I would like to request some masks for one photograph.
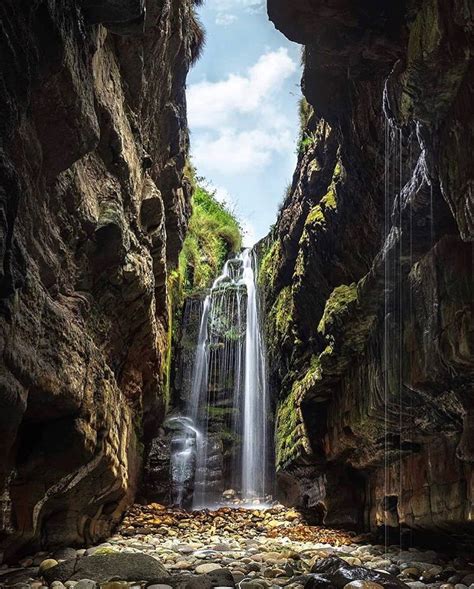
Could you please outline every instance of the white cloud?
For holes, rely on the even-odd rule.
[[[190,86],[187,93],[188,107],[188,115],[191,128],[215,126],[227,124],[237,115],[255,113],[264,104],[269,102],[272,96],[280,90],[286,79],[296,71],[297,65],[290,57],[286,48],[280,49],[263,54],[256,63],[248,70],[247,75],[230,74],[225,80],[214,82],[204,81]]]
[[[243,74],[230,74],[224,79],[214,82],[204,81],[190,85],[187,94],[189,120],[191,131],[191,151],[194,164],[199,172],[210,178],[217,178],[218,185],[209,185],[210,189],[215,190],[216,198],[233,210],[247,202],[248,196],[241,194],[240,187],[245,185],[245,177],[258,177],[259,172],[271,175],[277,155],[285,157],[295,151],[295,121],[284,114],[284,100],[282,93],[288,93],[289,80],[299,68],[285,47],[274,50],[268,50]],[[244,235],[244,246],[253,246],[258,236],[258,220],[249,221],[251,214],[241,219]],[[239,196],[238,204],[231,196],[232,192],[226,188],[236,186],[235,191]],[[245,204],[247,211],[252,208],[252,204]]]
[[[228,174],[237,174],[263,168],[271,163],[272,156],[276,153],[285,153],[293,148],[294,141],[293,136],[289,129],[278,130],[264,126],[250,130],[238,130],[231,128],[224,129],[215,136],[205,134],[197,137],[193,144],[193,156],[198,169],[203,169],[215,171],[224,171]]]
[[[207,6],[211,9],[218,12],[226,12],[230,10],[237,9],[243,9],[246,11],[251,12],[260,11],[264,6],[266,0],[207,0]]]
[[[252,223],[248,219],[244,219],[241,223],[243,236],[243,243],[244,247],[252,247],[256,243],[257,239],[256,230]]]
[[[235,209],[235,204],[229,191],[225,187],[212,185],[211,188],[214,192],[214,195],[217,200],[231,209]]]
[[[223,26],[228,26],[238,20],[238,18],[236,15],[228,13],[221,13],[219,12],[216,17],[214,22],[218,25]]]

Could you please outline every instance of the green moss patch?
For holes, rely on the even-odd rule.
[[[340,160],[338,160],[335,166],[333,173],[332,180],[325,195],[321,198],[320,202],[311,209],[305,221],[305,227],[311,229],[323,229],[326,227],[327,213],[337,209],[337,185],[342,175],[342,168]]]
[[[281,470],[287,466],[299,456],[304,446],[303,439],[306,435],[300,407],[300,401],[292,390],[288,397],[278,407],[276,419],[276,436],[275,440],[276,460],[276,466],[277,470]]]
[[[326,302],[326,303],[323,315],[318,326],[318,332],[322,335],[326,335],[333,330],[333,328],[342,324],[348,308],[353,302],[357,300],[357,283],[353,283],[350,285],[341,285],[335,288]]]
[[[269,314],[268,318],[272,327],[272,333],[277,342],[281,342],[290,332],[294,308],[291,285],[282,289],[278,295],[276,300]]]
[[[266,297],[270,296],[274,289],[277,275],[281,260],[281,245],[279,240],[276,240],[269,246],[262,257],[258,273],[258,281],[259,287],[264,293]]]
[[[276,462],[277,470],[283,469],[303,455],[311,455],[311,447],[301,411],[301,403],[310,388],[314,387],[321,378],[321,369],[319,359],[315,354],[311,359],[309,366],[304,372],[301,378],[294,382],[290,394],[280,404],[277,410],[275,447],[276,451]]]

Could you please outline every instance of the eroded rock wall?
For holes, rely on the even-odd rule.
[[[268,0],[268,14],[278,29],[292,40],[304,44],[303,92],[309,104],[302,109],[303,125],[297,169],[274,231],[261,245],[261,280],[269,317],[267,334],[273,391],[277,397],[276,455],[281,498],[326,512],[326,523],[366,527],[407,525],[420,530],[472,532],[472,505],[474,500],[472,412],[474,399],[472,242],[473,172],[472,166],[473,116],[468,104],[473,103],[473,15],[466,3],[431,0],[391,3]]]
[[[93,542],[107,535],[134,496],[140,472],[145,431],[159,420],[165,405],[168,315],[167,274],[176,262],[190,212],[190,188],[183,175],[188,146],[184,82],[190,63],[198,53],[203,34],[194,16],[192,0],[113,0],[4,1],[0,8],[0,99],[2,107],[0,161],[0,541],[6,556],[22,547]]]

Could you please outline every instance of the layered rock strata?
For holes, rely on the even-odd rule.
[[[2,106],[0,164],[0,540],[6,556],[20,547],[91,542],[106,536],[133,498],[138,481],[145,430],[161,416],[165,406],[168,327],[167,275],[177,259],[189,215],[190,188],[183,175],[188,146],[185,100],[185,79],[190,63],[198,54],[203,35],[194,16],[192,1],[127,0],[5,1],[0,8],[0,100]]]
[[[467,4],[433,0],[399,3],[300,1],[268,0],[269,18],[288,38],[304,45],[303,91],[308,103],[302,105],[302,129],[297,168],[273,233],[259,245],[261,256],[260,280],[269,317],[267,334],[273,391],[277,396],[276,454],[281,498],[317,509],[326,516],[326,523],[369,527],[386,526],[472,534],[472,503],[474,499],[473,451],[474,437],[472,416],[474,399],[472,241],[473,180],[471,147],[473,139],[472,103],[473,99],[473,15]]]

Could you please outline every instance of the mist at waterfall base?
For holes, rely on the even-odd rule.
[[[201,303],[200,323],[195,352],[191,386],[183,415],[169,418],[167,424],[176,430],[171,443],[172,503],[181,507],[186,503],[187,489],[192,488],[192,509],[200,509],[233,503],[241,507],[264,506],[270,499],[270,456],[269,452],[270,414],[264,344],[260,320],[256,281],[256,260],[253,252],[248,249],[225,263],[222,273],[215,281],[209,293]],[[218,473],[224,470],[222,463],[222,437],[225,432],[229,440],[228,477],[216,476],[216,464]],[[227,478],[226,484],[233,490],[223,494],[223,478]]]

